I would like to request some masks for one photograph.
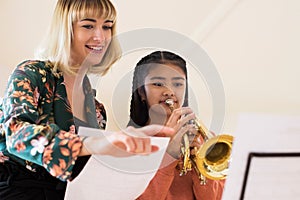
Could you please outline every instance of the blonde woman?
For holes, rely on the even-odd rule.
[[[116,11],[112,3],[108,0],[58,0],[54,13],[52,23],[44,46],[39,53],[39,59],[25,61],[18,65],[10,76],[0,112],[0,163],[0,199],[36,199],[40,200],[47,199],[64,199],[67,181],[73,180],[81,171],[91,154],[98,154],[116,156],[128,156],[136,154],[145,155],[157,150],[157,147],[151,145],[149,137],[137,137],[133,135],[152,135],[162,132],[168,135],[172,135],[174,130],[161,126],[149,126],[141,129],[130,127],[125,130],[116,132],[105,132],[99,136],[83,137],[77,135],[78,127],[83,126],[94,128],[99,128],[99,117],[101,122],[105,121],[105,109],[98,105],[101,114],[96,115],[95,100],[89,80],[86,74],[91,73],[105,74],[121,55],[119,44],[115,37],[116,33]]]

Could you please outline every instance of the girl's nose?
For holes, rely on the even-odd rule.
[[[167,87],[163,93],[163,96],[172,97],[174,96],[174,94],[173,90]]]

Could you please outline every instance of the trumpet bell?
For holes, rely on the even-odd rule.
[[[190,171],[192,164],[198,174],[201,181],[201,184],[205,185],[206,181],[205,180],[206,177],[215,180],[219,180],[226,179],[231,158],[232,145],[234,138],[230,135],[224,134],[213,136],[210,132],[204,125],[201,121],[196,118],[196,119],[190,121],[195,127],[198,133],[195,137],[201,137],[204,142],[198,150],[195,146],[195,155],[190,154],[190,145],[188,141],[184,140],[183,146],[184,146],[182,153],[184,160],[183,168],[181,173],[185,174],[189,169]],[[165,102],[169,107],[172,112],[174,109],[173,105],[174,103],[173,99],[167,99]]]
[[[201,147],[197,152],[196,150],[195,160],[197,167],[199,170],[204,176],[213,180],[221,180],[226,179],[228,171],[231,154],[233,140],[233,136],[224,134],[216,136],[215,136],[206,141]]]

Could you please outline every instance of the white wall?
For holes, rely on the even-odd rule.
[[[118,23],[118,32],[122,33],[140,28],[163,28],[175,31],[188,37],[202,46],[214,62],[223,82],[226,98],[226,116],[223,132],[234,132],[238,113],[245,112],[263,112],[281,114],[300,115],[300,95],[297,89],[300,82],[297,76],[300,72],[298,54],[300,50],[300,29],[298,23],[300,19],[300,1],[294,0],[199,0],[190,0],[186,1],[176,0],[133,0],[121,1],[113,0],[119,14]],[[33,58],[33,52],[41,40],[47,28],[55,2],[51,0],[1,0],[0,5],[1,34],[0,43],[0,65],[1,69],[0,94],[3,94],[8,76],[15,66],[23,60]],[[101,80],[98,93],[99,97],[107,106],[108,112],[111,104],[111,90],[113,80],[117,81],[133,67],[139,57],[133,53],[129,60],[122,61],[114,67],[108,75]],[[115,114],[109,113],[109,128],[114,130],[117,126],[113,120]],[[202,105],[203,114],[211,115],[213,111],[210,106]],[[128,114],[125,108],[123,114],[125,121]],[[199,116],[207,121],[211,120],[206,116]],[[132,87],[128,82],[128,88]],[[204,102],[209,103],[209,99]]]

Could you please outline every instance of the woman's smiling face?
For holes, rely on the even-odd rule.
[[[76,65],[80,65],[84,62],[89,65],[94,65],[100,63],[111,41],[112,35],[112,31],[113,21],[101,18],[96,18],[90,17],[92,18],[87,18],[81,19],[73,23],[73,34],[71,46],[71,65],[75,66]]]

